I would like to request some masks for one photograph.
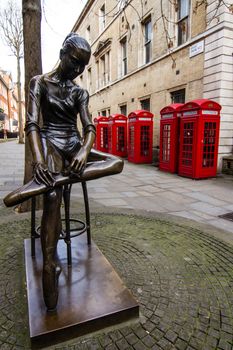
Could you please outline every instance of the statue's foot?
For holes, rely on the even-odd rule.
[[[57,265],[51,264],[46,264],[43,269],[43,274],[42,278],[43,290],[44,301],[47,308],[47,311],[51,312],[56,310],[57,303],[58,299],[58,282],[59,276],[61,272],[61,267]]]

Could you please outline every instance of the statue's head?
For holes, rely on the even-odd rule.
[[[71,32],[65,39],[63,43],[62,48],[60,51],[60,68],[63,76],[71,80],[75,78],[83,72],[85,67],[88,63],[90,59],[91,53],[91,48],[89,44],[86,40],[75,33]]]

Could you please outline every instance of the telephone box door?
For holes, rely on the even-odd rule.
[[[181,120],[180,127],[180,141],[179,164],[179,175],[190,177],[193,177],[193,171],[195,163],[196,151],[195,147],[197,140],[197,121],[194,119],[189,118],[189,120],[185,119],[186,120]]]

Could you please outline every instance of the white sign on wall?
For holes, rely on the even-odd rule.
[[[204,40],[201,41],[196,43],[192,45],[189,49],[189,57],[192,57],[197,55],[203,52],[204,50]]]

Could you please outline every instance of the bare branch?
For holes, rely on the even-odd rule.
[[[21,11],[17,5],[17,3],[12,0],[9,0],[6,6],[6,8],[0,11],[0,31],[6,44],[10,49],[13,54],[16,58],[17,64],[17,86],[18,108],[19,132],[19,143],[24,143],[23,136],[23,130],[22,107],[21,82],[21,77],[20,60],[23,56],[23,23]]]
[[[172,60],[172,68],[175,68],[176,66],[176,62],[171,51],[172,45],[173,47],[173,42],[171,37],[170,36],[167,26],[168,24],[168,20],[164,12],[163,7],[163,0],[160,0],[160,4],[161,16],[164,30],[167,46],[170,56]]]
[[[0,30],[3,34],[3,38],[6,44],[10,49],[14,56],[18,57],[22,57],[23,53],[23,28],[21,12],[16,3],[12,0],[11,0],[7,2],[7,7],[0,12]]]

